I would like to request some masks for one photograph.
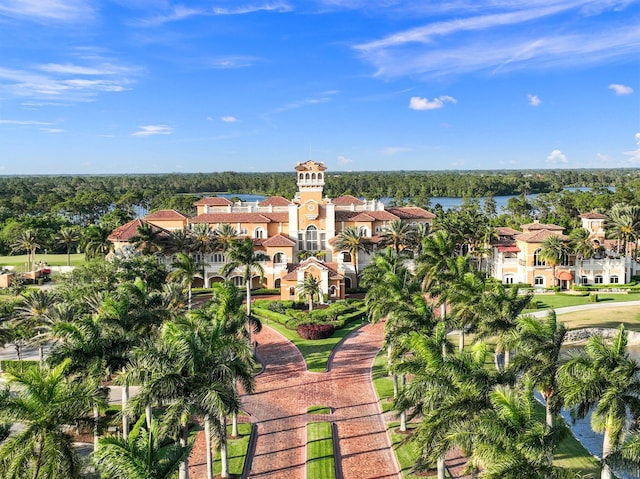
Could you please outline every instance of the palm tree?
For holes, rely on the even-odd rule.
[[[220,252],[226,253],[228,250],[233,240],[237,238],[238,234],[237,230],[228,224],[223,224],[215,229],[214,233],[216,237]]]
[[[430,223],[418,223],[413,226],[412,233],[409,238],[408,248],[412,250],[413,254],[416,258],[420,256],[422,252],[422,247],[424,239],[428,237],[431,231]]]
[[[627,254],[628,244],[632,241],[637,240],[640,233],[640,207],[635,205],[630,205],[618,203],[613,206],[610,211],[609,218],[610,231],[613,237],[618,239],[618,242],[623,241],[622,254]]]
[[[80,236],[77,229],[73,227],[63,227],[58,233],[55,238],[56,242],[61,245],[65,247],[67,256],[67,266],[70,266],[71,263],[70,258],[71,251],[73,247],[77,246],[80,239]]]
[[[300,299],[308,299],[308,311],[310,314],[313,309],[313,304],[314,298],[319,298],[322,292],[320,283],[312,274],[308,274],[304,276],[304,281],[298,285],[297,290]]]
[[[137,227],[137,234],[130,240],[136,248],[139,251],[144,255],[149,255],[161,251],[162,246],[162,234],[160,229],[148,223],[144,223]]]
[[[561,349],[567,331],[563,323],[557,323],[555,311],[551,310],[543,322],[531,316],[518,317],[516,329],[512,330],[513,340],[509,341],[517,347],[517,352],[510,366],[515,370],[524,373],[526,380],[539,389],[545,402],[546,414],[546,423],[549,428],[553,427],[553,415],[558,412],[562,404],[562,400],[558,394],[557,373],[560,366]]]
[[[217,239],[214,231],[207,223],[196,223],[191,230],[192,246],[192,251],[199,253],[201,256],[203,264],[205,262],[205,256],[217,250],[218,248]]]
[[[192,285],[195,279],[195,276],[201,272],[202,263],[197,261],[192,257],[184,253],[177,253],[176,258],[172,263],[172,271],[169,276],[170,279],[180,281],[188,291],[188,309],[192,309]]]
[[[169,234],[163,241],[164,245],[163,249],[168,253],[176,254],[177,253],[187,253],[193,249],[193,242],[191,232],[183,229],[171,231]]]
[[[414,233],[414,228],[409,223],[404,223],[399,219],[390,222],[384,227],[380,236],[380,245],[385,246],[392,246],[395,252],[398,253],[411,244],[411,240]]]
[[[539,255],[539,258],[547,264],[552,266],[552,274],[555,286],[557,285],[556,272],[556,267],[564,261],[568,254],[568,248],[563,238],[559,235],[553,234],[544,239]]]
[[[47,320],[47,315],[55,303],[55,297],[50,293],[44,290],[38,289],[31,289],[26,292],[20,301],[19,305],[15,308],[16,317],[19,321],[29,323],[29,326],[37,333]],[[37,334],[33,341],[38,344],[40,365],[44,363],[44,348],[42,338]]]
[[[261,282],[264,278],[264,269],[261,262],[269,261],[269,256],[264,253],[258,251],[254,253],[253,244],[250,238],[247,237],[243,239],[237,239],[232,241],[227,252],[228,261],[222,270],[222,274],[228,277],[231,272],[236,269],[242,269],[246,287],[247,318],[251,318],[251,288],[252,278],[255,273],[259,275]]]
[[[560,392],[575,417],[582,418],[592,409],[591,424],[594,431],[604,433],[602,456],[603,464],[601,479],[611,479],[611,471],[607,461],[608,456],[622,445],[630,423],[626,414],[630,413],[632,418],[637,418],[640,414],[640,364],[629,356],[626,349],[627,343],[627,333],[622,324],[610,344],[602,336],[596,335],[589,338],[582,353],[573,354],[566,363],[561,366],[558,373],[558,381],[560,385]]]
[[[347,227],[336,236],[334,246],[338,251],[346,251],[351,255],[355,272],[355,287],[358,288],[359,278],[359,272],[358,268],[359,262],[359,256],[360,252],[366,252],[370,250],[370,241],[364,237],[362,231],[353,226]]]
[[[28,271],[31,271],[34,263],[36,250],[41,247],[40,241],[41,241],[39,232],[37,228],[30,228],[21,232],[20,236],[12,245],[12,252],[24,251],[27,255],[28,259]]]
[[[14,436],[6,440],[0,447],[0,465],[5,479],[20,479],[28,476],[34,479],[59,477],[70,478],[78,478],[80,474],[80,464],[73,443],[73,439],[66,431],[67,426],[75,424],[96,406],[104,407],[106,403],[103,391],[97,388],[97,383],[84,377],[67,374],[68,362],[64,362],[52,369],[39,367],[30,368],[23,372],[8,375],[10,385],[14,386],[15,393],[0,404],[0,419],[22,424],[23,428]]]
[[[432,235],[424,239],[422,246],[422,253],[418,258],[416,263],[416,275],[422,282],[423,290],[433,297],[439,294],[434,291],[438,289],[445,291],[449,283],[442,275],[447,271],[449,265],[450,259],[456,256],[456,245],[453,236],[449,234],[446,230],[439,230]],[[446,309],[446,301],[440,300],[442,307],[442,317],[444,320]]]
[[[504,367],[508,368],[510,360],[510,345],[508,341],[510,331],[517,327],[517,319],[522,312],[530,303],[532,296],[531,290],[521,295],[518,286],[510,286],[499,283],[495,283],[493,287],[484,294],[480,305],[481,319],[478,325],[478,338],[484,338],[490,336],[498,336],[498,341],[495,352],[495,367],[500,368],[498,357],[500,351],[504,350]]]
[[[640,434],[636,432],[629,436],[619,449],[609,455],[606,460],[612,469],[632,475],[636,477],[640,476]]]
[[[84,251],[87,259],[94,258],[100,256],[106,256],[109,252],[113,250],[113,243],[108,238],[110,234],[110,230],[99,225],[90,225],[85,229],[82,241]]]
[[[184,446],[174,443],[167,445],[163,445],[157,423],[154,421],[149,429],[143,428],[143,418],[141,418],[134,427],[126,440],[114,437],[100,438],[98,449],[92,456],[98,470],[110,478],[117,479],[170,479],[174,478],[180,464],[187,459],[191,449],[190,445]]]

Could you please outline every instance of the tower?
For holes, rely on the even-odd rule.
[[[297,172],[297,183],[300,202],[303,204],[310,200],[317,204],[322,203],[324,182],[324,172],[326,168],[323,163],[320,163],[310,160],[304,163],[299,163],[295,168]]]

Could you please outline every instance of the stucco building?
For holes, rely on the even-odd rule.
[[[349,253],[336,248],[334,238],[347,227],[356,227],[374,247],[373,251],[359,254],[357,263],[359,271],[369,262],[380,235],[391,221],[398,220],[407,223],[426,223],[430,226],[435,214],[418,207],[402,207],[388,208],[379,200],[364,201],[349,195],[332,198],[324,196],[326,168],[323,163],[308,161],[295,166],[298,191],[293,199],[275,196],[256,202],[234,202],[222,197],[205,197],[195,203],[197,215],[190,219],[173,210],[158,211],[114,230],[110,238],[118,248],[136,234],[138,225],[145,222],[165,231],[190,228],[203,223],[215,229],[228,224],[235,229],[239,237],[251,237],[255,250],[265,253],[270,259],[262,264],[266,277],[261,281],[258,276],[253,278],[253,287],[279,288],[283,299],[296,298],[296,289],[307,274],[311,274],[319,281],[323,291],[331,299],[343,299],[346,289],[355,284],[355,259]],[[195,258],[206,263],[201,284],[208,288],[212,282],[223,280],[221,272],[227,258],[219,252]],[[244,284],[239,272],[230,275],[239,286]],[[164,257],[168,266],[172,257]]]

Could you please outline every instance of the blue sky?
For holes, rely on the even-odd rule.
[[[182,0],[0,0],[0,174],[34,174],[141,173],[233,171],[290,171],[298,161],[321,160],[332,170],[404,170],[628,167],[640,164],[640,0],[455,0],[451,1],[375,0]]]

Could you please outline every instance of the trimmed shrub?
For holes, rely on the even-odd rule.
[[[591,303],[597,303],[598,301],[598,294],[594,293],[590,293],[589,296],[588,301]]]
[[[279,289],[259,288],[258,289],[252,290],[251,293],[252,296],[269,295],[280,295],[280,291]]]
[[[297,327],[297,331],[301,338],[309,340],[317,340],[329,338],[333,334],[335,330],[334,326],[329,324],[301,324]]]

